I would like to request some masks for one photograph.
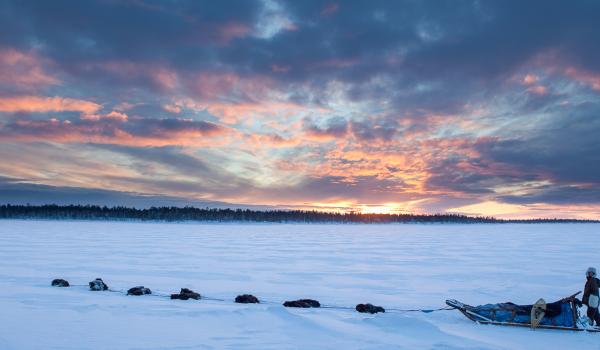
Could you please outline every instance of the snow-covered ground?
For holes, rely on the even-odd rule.
[[[583,289],[585,269],[590,265],[600,265],[599,224],[478,225],[237,225],[24,221],[0,221],[0,349],[383,349],[600,349],[600,334],[476,325],[456,311],[444,311],[427,314],[418,312],[366,315],[350,310],[283,308],[280,302],[301,298],[314,298],[324,304],[353,307],[358,303],[369,302],[389,308],[443,308],[445,299],[453,298],[472,304],[508,301],[533,304],[540,296],[551,302]],[[161,294],[176,292],[183,286],[207,296],[228,301],[182,301],[152,296],[129,297],[118,293],[88,291],[84,284],[100,276],[114,289],[122,290],[142,284]],[[232,299],[242,293],[251,293],[268,302],[258,305],[233,304]],[[77,286],[69,288],[50,288],[52,278],[64,278]]]

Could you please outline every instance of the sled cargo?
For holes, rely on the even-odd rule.
[[[549,329],[560,330],[579,331],[600,332],[600,328],[596,327],[585,327],[579,318],[576,295],[580,292],[552,303],[545,304],[545,310],[542,318],[538,320],[539,324],[532,326],[532,308],[537,307],[537,304],[529,305],[518,305],[510,302],[472,306],[453,299],[446,300],[447,305],[458,310],[469,319],[475,322],[482,324]]]

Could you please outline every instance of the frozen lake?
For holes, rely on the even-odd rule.
[[[350,307],[368,302],[388,308],[443,308],[445,299],[452,298],[471,304],[510,301],[529,305],[541,297],[553,301],[581,290],[585,281],[584,272],[588,266],[600,265],[600,224],[400,225],[304,225],[178,224],[104,222],[2,221],[0,225],[0,349],[416,349],[600,349],[600,334],[476,325],[456,311],[444,311],[427,314],[418,312],[365,315],[349,310],[283,308],[280,304],[287,299],[314,298],[324,304]],[[102,277],[112,289],[124,290],[141,284],[160,294],[174,293],[184,286],[207,296],[228,301],[175,301],[153,296],[129,297],[116,293],[88,291],[85,285],[96,277]],[[250,293],[267,302],[259,305],[239,305],[232,302],[236,295]],[[76,286],[69,288],[50,288],[52,278],[64,278]]]

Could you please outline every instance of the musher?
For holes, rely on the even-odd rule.
[[[597,277],[596,270],[594,267],[589,267],[586,272],[586,278],[587,280],[585,284],[583,297],[581,302],[587,306],[587,315],[590,320],[590,325],[594,326],[594,321],[596,322],[596,326],[600,326],[600,315],[598,310],[599,304],[599,289],[600,281]]]

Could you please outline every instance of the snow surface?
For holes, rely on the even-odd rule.
[[[540,297],[553,301],[583,289],[585,269],[590,265],[600,265],[598,240],[599,225],[590,224],[480,225],[310,225],[174,224],[105,222],[14,221],[0,221],[0,349],[437,349],[600,349],[600,334],[476,325],[456,311],[444,311],[427,314],[418,312],[366,315],[350,310],[284,308],[280,304],[287,299],[314,298],[324,304],[353,307],[358,303],[368,302],[388,308],[443,308],[445,299],[452,298],[471,304],[510,301],[517,303],[534,303]],[[160,294],[169,294],[186,286],[206,296],[227,300],[180,301],[154,296],[127,296],[117,293],[87,291],[86,283],[100,276],[113,289],[124,290],[141,284]],[[242,305],[231,302],[237,294],[251,293],[268,302],[258,305]],[[53,278],[64,278],[76,286],[68,288],[50,287]]]

